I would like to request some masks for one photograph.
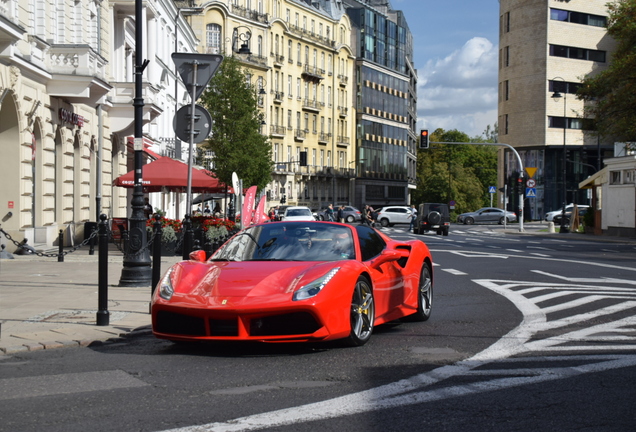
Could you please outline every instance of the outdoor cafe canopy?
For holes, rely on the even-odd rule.
[[[172,192],[186,192],[187,184],[188,165],[180,161],[167,157],[163,157],[142,166],[142,183],[144,192],[160,192],[167,189]],[[203,170],[192,168],[192,173],[191,188],[193,192],[221,193],[226,191],[226,186],[217,179],[209,175]],[[113,185],[121,187],[130,188],[134,188],[134,169],[114,180]]]

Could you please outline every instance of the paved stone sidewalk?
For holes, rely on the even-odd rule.
[[[98,304],[98,254],[89,255],[87,251],[79,250],[64,256],[64,262],[58,262],[57,258],[41,257],[34,255],[15,256],[15,259],[0,259],[0,355],[18,352],[72,346],[87,345],[96,341],[103,341],[124,336],[134,332],[150,332],[150,320],[149,307],[151,287],[118,287],[124,260],[121,253],[108,254],[108,296],[109,326],[96,326]],[[162,257],[161,268],[162,273],[181,257]]]

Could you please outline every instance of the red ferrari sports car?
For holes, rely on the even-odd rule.
[[[190,260],[177,263],[168,270],[156,288],[152,301],[152,329],[155,336],[175,341],[235,340],[275,342],[321,341],[343,339],[351,346],[361,346],[370,339],[374,326],[405,317],[417,321],[427,320],[431,314],[433,287],[433,264],[429,249],[421,240],[397,241],[366,225],[353,226],[334,222],[272,222],[248,227],[232,237],[206,261],[204,250],[190,253]]]

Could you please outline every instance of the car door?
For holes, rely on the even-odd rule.
[[[405,300],[405,291],[402,273],[398,267],[396,262],[388,262],[376,267],[369,265],[373,260],[379,256],[386,247],[386,244],[380,235],[373,229],[365,225],[359,225],[355,227],[357,231],[361,254],[361,260],[367,265],[372,281],[374,299],[376,307],[376,319],[387,315],[394,311],[404,304]]]

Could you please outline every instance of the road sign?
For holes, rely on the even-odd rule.
[[[531,198],[536,198],[536,188],[526,188],[526,192],[525,196]]]
[[[194,101],[198,99],[211,79],[218,69],[224,57],[221,55],[190,53],[173,53],[172,58],[182,79],[190,94],[192,94],[191,88],[196,85]],[[197,68],[196,75],[197,83],[194,83],[194,70],[195,64]]]
[[[525,170],[528,175],[530,178],[534,177],[535,172],[536,174],[537,168],[535,167],[526,167]]]
[[[488,192],[492,194],[496,193],[496,186],[489,186],[489,190]]]
[[[199,143],[206,139],[210,134],[212,123],[211,117],[208,111],[200,105],[195,105],[195,115],[193,143]],[[179,109],[174,117],[173,124],[174,130],[178,138],[189,143],[191,135],[190,133],[191,117],[191,105],[186,105]]]
[[[529,188],[535,188],[536,184],[536,181],[533,179],[531,178],[526,181],[526,186]]]

